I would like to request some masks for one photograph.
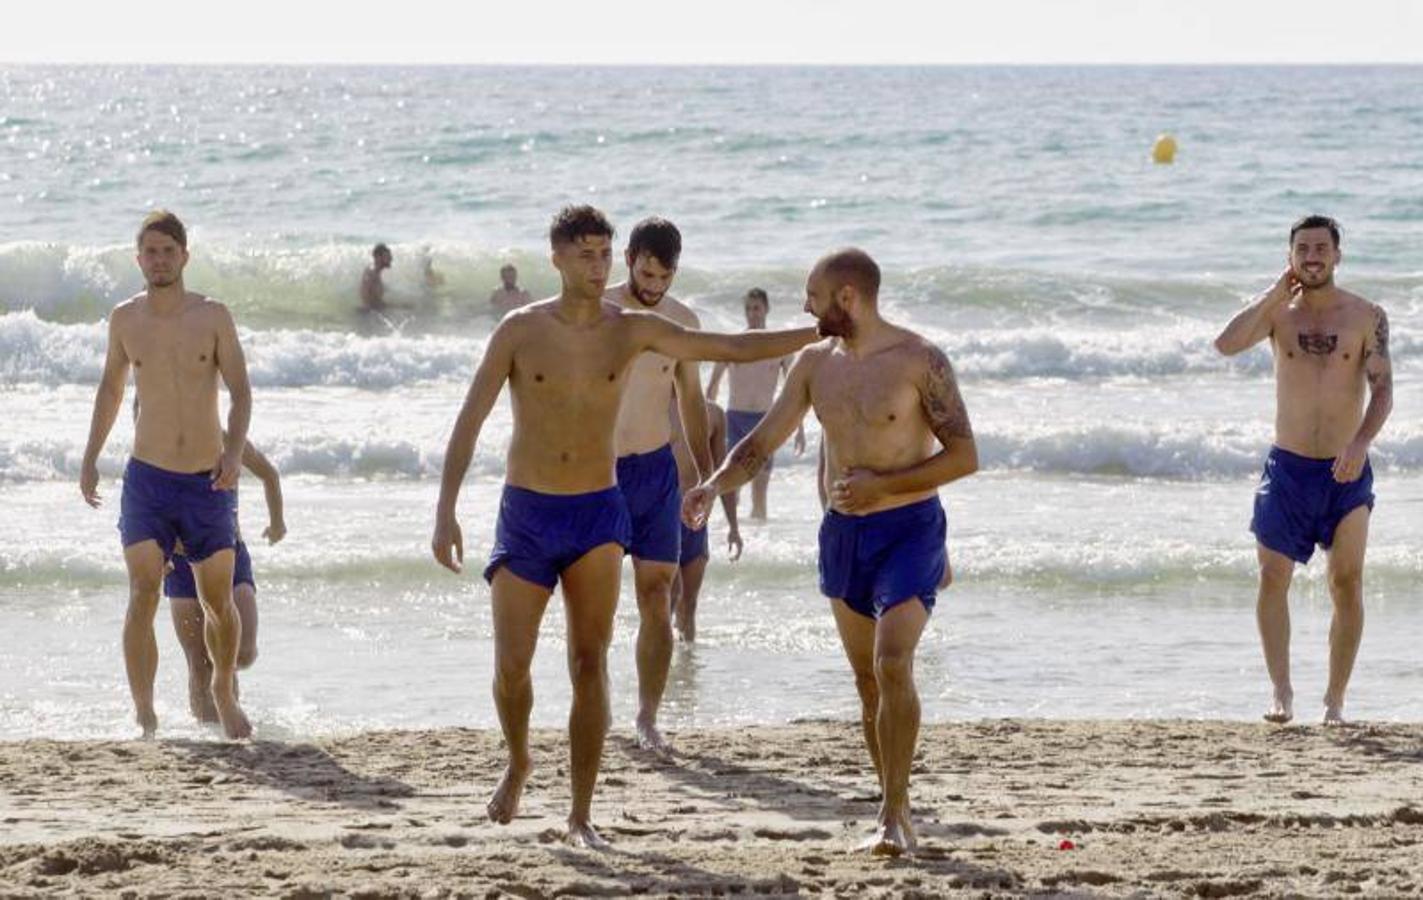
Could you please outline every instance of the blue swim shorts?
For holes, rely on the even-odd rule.
[[[1345,516],[1360,506],[1374,507],[1372,464],[1366,461],[1360,477],[1351,483],[1342,484],[1335,481],[1332,472],[1333,460],[1306,457],[1272,446],[1265,462],[1261,479],[1255,494],[1251,530],[1263,546],[1290,557],[1300,563],[1308,563],[1317,544],[1329,549],[1332,545],[1336,528]]]
[[[172,556],[176,542],[181,539],[189,559],[200,562],[218,551],[235,547],[237,542],[236,493],[231,490],[213,490],[211,472],[185,473],[172,472],[131,458],[125,470],[121,499],[121,512],[118,525],[124,548],[150,539],[157,542],[166,559]]]
[[[727,409],[726,413],[727,421],[727,444],[728,450],[734,447],[763,420],[767,413]],[[774,452],[768,455],[762,470],[768,472],[772,469]]]
[[[696,560],[709,557],[708,536],[708,528],[704,525],[701,529],[694,531],[688,528],[683,524],[681,528],[681,546],[679,566],[684,567]]]
[[[845,515],[832,510],[826,512],[819,531],[819,567],[821,591],[826,597],[843,599],[853,611],[876,620],[897,604],[917,597],[931,612],[946,565],[946,516],[937,496],[904,506],[859,516]]]
[[[502,494],[494,545],[484,576],[491,584],[499,567],[506,567],[517,576],[551,590],[557,585],[559,575],[593,549],[608,543],[617,543],[626,549],[630,541],[630,522],[624,497],[617,487],[587,493],[566,495],[548,494],[506,484]]]
[[[172,569],[164,578],[164,594],[170,598],[197,598],[198,594],[193,571],[185,554],[176,553],[171,557]],[[251,558],[245,543],[239,539],[236,545],[235,559],[232,583],[234,587],[240,584],[247,584],[255,589],[256,585],[253,575]]]
[[[618,486],[624,496],[632,524],[630,552],[635,559],[676,564],[680,558],[681,495],[676,461],[670,444],[646,453],[624,455],[617,460],[617,474]]]

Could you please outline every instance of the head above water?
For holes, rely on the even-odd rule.
[[[675,276],[682,248],[681,232],[669,220],[653,216],[640,221],[632,228],[625,253],[625,260],[629,270],[628,288],[633,297],[646,307],[656,306],[667,293]]]
[[[1288,260],[1291,271],[1305,289],[1315,289],[1327,287],[1333,283],[1334,272],[1342,258],[1340,246],[1342,229],[1334,218],[1322,215],[1310,215],[1296,221],[1291,227]]]
[[[565,206],[554,216],[550,227],[551,261],[560,274],[564,294],[574,298],[591,300],[601,298],[611,270],[613,227],[601,211],[589,205]]]
[[[744,299],[744,311],[748,327],[754,329],[765,329],[769,308],[769,299],[766,291],[758,287],[753,287],[746,292]]]
[[[372,250],[372,257],[374,265],[378,269],[385,269],[391,266],[393,257],[390,249],[385,243],[377,243]]]
[[[148,288],[163,288],[180,284],[183,270],[188,260],[186,228],[173,212],[163,209],[158,209],[149,213],[144,219],[136,235],[137,261]]]
[[[818,327],[822,335],[854,338],[857,320],[877,314],[877,300],[881,277],[880,269],[868,253],[858,248],[850,247],[835,251],[821,258],[814,266],[808,278],[806,288],[807,298],[804,309],[818,320]]]
[[[505,289],[512,290],[516,288],[518,275],[516,267],[512,264],[506,264],[500,267],[499,273],[502,285]]]

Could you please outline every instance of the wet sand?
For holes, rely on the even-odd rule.
[[[147,895],[185,896],[542,897],[753,893],[884,897],[1011,894],[1088,896],[1423,895],[1423,725],[1370,725],[1339,729],[1186,721],[1082,722],[1000,720],[926,726],[911,785],[921,845],[915,858],[877,860],[849,852],[870,830],[878,798],[856,726],[838,721],[673,733],[680,755],[670,764],[637,751],[626,732],[611,735],[594,812],[611,852],[574,850],[561,843],[567,793],[562,733],[541,731],[535,738],[536,770],[519,817],[508,827],[487,823],[483,809],[503,766],[498,734],[466,730],[372,733],[308,743],[22,741],[0,744],[0,896]]]

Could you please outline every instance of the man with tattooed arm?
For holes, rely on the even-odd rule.
[[[816,318],[824,340],[803,350],[789,371],[784,388],[762,420],[734,449],[712,478],[685,494],[683,513],[689,527],[701,528],[714,498],[748,483],[813,407],[824,431],[829,506],[819,532],[819,568],[821,591],[829,598],[861,700],[864,734],[884,795],[875,834],[860,847],[878,855],[897,855],[914,850],[908,784],[921,716],[913,679],[914,654],[946,568],[946,520],[936,489],[977,470],[977,452],[970,423],[946,354],[919,335],[882,319],[877,305],[881,271],[868,253],[852,248],[835,252],[819,260],[808,278],[805,310]]]
[[[1290,625],[1287,599],[1295,562],[1307,563],[1317,543],[1328,553],[1328,579],[1334,608],[1330,636],[1329,679],[1324,699],[1324,724],[1342,725],[1344,699],[1363,627],[1362,575],[1369,518],[1374,502],[1368,451],[1392,409],[1392,374],[1387,316],[1381,307],[1334,285],[1334,271],[1340,261],[1340,228],[1332,218],[1315,215],[1301,219],[1291,227],[1288,266],[1272,286],[1232,319],[1214,343],[1221,354],[1234,355],[1270,338],[1276,378],[1275,436],[1255,498],[1251,530],[1256,534],[1260,576],[1256,615],[1274,698],[1265,720],[1282,724],[1293,719],[1293,696],[1289,668]]]

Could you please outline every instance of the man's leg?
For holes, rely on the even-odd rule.
[[[253,664],[258,654],[257,646],[258,618],[255,586],[243,582],[234,585],[233,590],[234,602],[241,625],[241,639],[235,664],[239,670],[245,670]]]
[[[874,672],[880,698],[875,727],[880,753],[884,793],[878,833],[868,847],[876,854],[896,855],[913,849],[913,833],[910,825],[909,778],[920,725],[920,704],[913,678],[914,654],[929,616],[928,610],[917,598],[900,603],[886,611],[875,625]]]
[[[1257,622],[1267,669],[1273,688],[1272,706],[1264,716],[1265,721],[1283,723],[1291,721],[1293,694],[1290,677],[1290,621],[1288,605],[1288,595],[1294,567],[1294,559],[1258,544],[1259,586],[1257,605]]]
[[[175,632],[187,660],[190,709],[195,719],[204,723],[217,723],[218,719],[211,692],[212,666],[207,654],[204,638],[204,617],[200,603],[196,597],[169,597],[169,603]]]
[[[552,592],[547,588],[519,577],[506,567],[500,567],[492,580],[492,601],[495,644],[495,674],[493,684],[493,695],[509,757],[505,773],[486,809],[490,820],[500,824],[508,824],[517,813],[522,793],[532,767],[528,741],[528,724],[533,701],[531,667],[541,621]]]
[[[874,656],[876,629],[874,620],[852,610],[843,600],[835,599],[831,603],[836,623],[846,655],[851,666],[861,703],[861,719],[863,734],[880,786],[882,797],[884,789],[883,772],[876,723],[880,702],[880,696],[874,668]]]
[[[676,628],[681,640],[689,644],[695,642],[696,624],[695,619],[698,600],[709,557],[699,556],[680,568],[678,582],[679,589],[676,593],[675,614]]]
[[[600,849],[607,846],[591,825],[591,802],[601,762],[602,749],[610,718],[607,658],[620,587],[623,547],[617,544],[605,544],[587,553],[561,574],[567,626],[568,665],[574,696],[569,720],[572,803],[568,823],[568,842],[572,845]]]
[[[755,520],[765,520],[768,516],[767,507],[768,487],[771,474],[771,468],[768,462],[758,473],[753,480],[752,487],[752,505],[751,518]]]
[[[251,735],[251,726],[239,703],[236,684],[236,660],[241,638],[241,622],[232,598],[232,584],[235,550],[228,548],[216,552],[200,562],[191,562],[204,615],[204,640],[213,669],[211,685],[213,700],[225,733],[231,739],[242,739]]]
[[[146,540],[124,547],[124,556],[129,578],[129,600],[123,628],[123,640],[125,663],[131,694],[135,707],[137,721],[145,737],[151,737],[156,733],[157,719],[153,704],[153,692],[158,660],[158,649],[154,631],[154,622],[159,602],[165,562],[163,553],[156,541]]]
[[[1343,724],[1343,710],[1345,695],[1361,640],[1364,617],[1363,600],[1363,569],[1370,512],[1368,506],[1359,506],[1344,517],[1336,528],[1332,545],[1328,555],[1328,573],[1333,606],[1333,615],[1330,632],[1330,655],[1329,682],[1325,698],[1324,724],[1329,725]]]
[[[677,569],[676,563],[657,562],[634,558],[635,584],[640,618],[636,649],[639,702],[636,724],[637,743],[643,749],[666,754],[670,749],[657,728],[657,715],[667,682],[674,642],[671,620],[671,584]]]

